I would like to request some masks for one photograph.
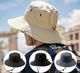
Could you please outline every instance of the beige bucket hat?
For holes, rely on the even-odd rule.
[[[25,12],[26,13],[22,16],[16,18],[10,19],[8,21],[9,25],[12,26],[12,27],[17,29],[26,33],[35,39],[37,39],[39,41],[46,43],[52,43],[57,42],[55,43],[63,41],[62,40],[62,38],[58,31],[56,29],[58,16],[58,12],[57,12],[56,8],[55,8],[51,5],[45,2],[41,1],[35,1],[31,3]]]

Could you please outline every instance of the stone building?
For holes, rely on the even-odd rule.
[[[66,44],[74,44],[74,48],[76,52],[80,52],[80,25],[78,25],[72,26],[67,29],[66,29],[61,25],[59,25],[58,28],[57,28],[62,35],[64,39]]]
[[[8,36],[9,46],[9,51],[16,50],[18,49],[18,45],[17,40],[18,37],[17,36],[18,31],[13,29],[11,29],[11,32],[13,32],[13,34]]]
[[[5,38],[3,39],[7,38],[8,44],[7,43],[8,49],[9,51],[13,50],[17,50],[18,47],[17,42],[17,35],[18,31],[12,28],[11,30],[6,32],[4,31],[0,31],[0,38]],[[3,47],[2,44],[4,42],[0,41],[0,73],[10,73],[8,72],[7,72],[3,65],[2,60],[3,59],[2,54],[2,50],[5,49],[7,49]]]
[[[0,38],[7,38],[8,39],[7,42],[8,40],[8,45],[9,51],[13,50],[17,50],[18,47],[17,42],[17,35],[18,31],[12,28],[10,31],[6,32],[4,31],[0,32]]]

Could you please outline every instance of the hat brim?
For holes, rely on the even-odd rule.
[[[29,24],[24,18],[24,16],[20,16],[22,17],[19,17],[11,19],[8,20],[9,25],[16,29],[17,29],[26,33],[35,39],[37,39],[39,41],[46,43],[53,43],[54,42],[59,43],[63,40],[61,35],[60,34],[57,30],[49,30],[41,28],[34,24],[30,24],[29,26]]]
[[[46,61],[41,63],[40,61],[40,63],[35,61],[32,61],[30,64],[34,66],[47,66],[51,64],[47,59]]]
[[[64,67],[71,67],[76,65],[76,62],[73,58],[72,61],[68,63],[62,62],[61,60],[57,60],[56,63],[58,65]]]
[[[5,65],[12,67],[20,67],[26,64],[25,63],[21,58],[20,61],[18,63],[14,63],[8,60],[5,61]]]

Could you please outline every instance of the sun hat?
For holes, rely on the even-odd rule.
[[[58,12],[56,8],[49,4],[43,1],[36,1],[32,2],[29,6],[29,8],[28,6],[23,16],[18,17],[11,19],[8,20],[9,25],[12,26],[12,27],[17,29],[21,31],[26,33],[35,39],[42,42],[46,43],[61,42],[62,41],[62,37],[58,31],[56,30],[58,17]]]
[[[47,66],[51,64],[51,62],[47,60],[46,55],[47,54],[41,53],[37,53],[35,57],[35,60],[30,63],[31,65],[36,66]]]
[[[71,67],[76,65],[76,61],[72,58],[72,54],[68,52],[64,52],[66,53],[62,53],[60,59],[56,61],[56,64],[60,66],[67,67]]]
[[[24,65],[26,63],[21,59],[20,54],[16,53],[11,53],[9,56],[9,60],[8,58],[5,62],[4,61],[5,65],[12,67],[20,67]]]

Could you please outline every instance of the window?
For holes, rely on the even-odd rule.
[[[79,51],[79,43],[76,43],[75,46],[76,51]]]
[[[75,39],[78,40],[79,38],[79,33],[75,33]]]
[[[70,40],[73,40],[73,36],[74,35],[70,34]]]

